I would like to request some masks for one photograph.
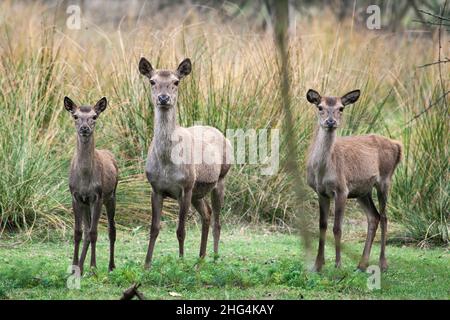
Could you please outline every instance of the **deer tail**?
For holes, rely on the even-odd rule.
[[[393,141],[397,148],[397,155],[395,167],[397,167],[400,163],[402,161],[403,155],[403,146],[401,142],[397,141]]]

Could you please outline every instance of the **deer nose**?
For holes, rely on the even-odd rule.
[[[336,121],[332,119],[327,119],[325,124],[330,128],[334,128],[332,127],[336,126]]]
[[[90,130],[89,126],[85,125],[84,125],[80,127],[80,133],[89,133],[90,131]]]
[[[164,95],[159,95],[158,98],[159,104],[164,105],[168,104],[168,103],[170,99],[169,95],[168,95],[162,94]]]

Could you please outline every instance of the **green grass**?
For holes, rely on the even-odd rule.
[[[66,289],[67,269],[70,263],[73,246],[71,240],[56,240],[52,242],[30,242],[20,245],[14,245],[15,238],[3,242],[0,251],[0,299],[118,299],[123,291],[135,282],[142,282],[141,290],[148,299],[343,299],[450,299],[450,288],[448,278],[450,271],[450,256],[448,250],[440,248],[430,249],[389,245],[387,250],[391,269],[382,276],[382,290],[370,291],[366,285],[368,274],[354,271],[357,261],[352,260],[362,252],[363,238],[353,239],[355,233],[345,235],[343,240],[346,244],[342,270],[336,270],[333,265],[333,244],[327,245],[327,264],[322,274],[316,274],[305,271],[305,263],[302,263],[301,244],[298,236],[269,231],[268,229],[245,227],[226,228],[223,232],[220,258],[213,259],[211,242],[208,247],[210,255],[201,263],[197,258],[200,233],[199,226],[191,226],[187,231],[186,256],[184,260],[179,259],[175,229],[169,226],[164,226],[156,246],[153,268],[148,273],[142,269],[147,243],[146,233],[139,231],[119,234],[116,253],[116,271],[107,274],[108,243],[105,230],[101,231],[98,247],[98,269],[96,275],[88,274],[81,279],[81,290]],[[375,243],[371,262],[376,265],[379,246]],[[364,225],[357,228],[363,231]]]

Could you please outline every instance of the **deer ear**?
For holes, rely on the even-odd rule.
[[[320,94],[317,91],[310,89],[307,94],[307,100],[312,104],[316,105],[316,106],[320,104],[322,99]]]
[[[76,105],[71,99],[66,96],[64,99],[64,106],[66,110],[73,114],[76,110],[78,107]]]
[[[177,73],[180,79],[183,78],[191,73],[192,69],[191,59],[187,58],[180,63],[177,69]]]
[[[361,92],[360,90],[354,90],[341,97],[341,101],[344,106],[346,106],[354,103],[357,102],[360,96]]]
[[[107,105],[107,100],[104,96],[102,99],[100,99],[94,107],[94,111],[98,114],[97,115],[101,113],[106,109]]]
[[[153,76],[154,70],[151,64],[146,58],[142,57],[140,60],[139,65],[139,70],[141,74],[150,78]]]

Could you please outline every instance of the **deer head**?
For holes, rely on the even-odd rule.
[[[322,97],[317,91],[310,89],[307,94],[307,100],[313,104],[317,107],[318,112],[319,126],[327,130],[334,130],[340,126],[342,117],[345,107],[354,103],[359,99],[360,95],[360,90],[356,90],[352,91],[341,97]]]
[[[169,109],[176,105],[178,94],[178,86],[180,80],[191,73],[192,67],[190,59],[183,60],[175,71],[165,70],[155,70],[147,59],[141,58],[139,65],[139,70],[141,74],[149,78],[151,87],[151,95],[153,104],[158,108],[165,109]]]
[[[65,96],[64,103],[65,109],[70,112],[75,122],[75,126],[78,134],[83,140],[87,140],[93,133],[95,128],[96,121],[101,113],[106,109],[107,105],[107,99],[104,97],[97,102],[95,106],[83,106],[79,107],[69,98]]]

